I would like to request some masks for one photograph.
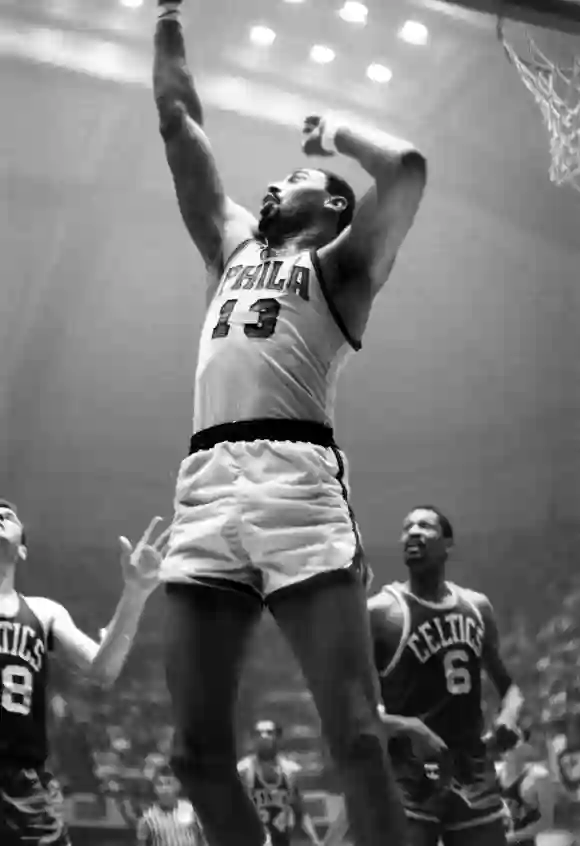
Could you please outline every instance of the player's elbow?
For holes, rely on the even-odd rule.
[[[426,186],[428,173],[427,166],[427,161],[424,155],[415,148],[406,152],[401,155],[398,167],[398,180],[404,184],[408,192],[413,195],[417,203],[420,199]]]
[[[88,679],[94,686],[104,690],[110,689],[114,684],[118,678],[119,674],[119,670],[115,667],[109,666],[97,660],[93,662],[87,672]]]

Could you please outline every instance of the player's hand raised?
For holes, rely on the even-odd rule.
[[[160,572],[164,549],[170,533],[171,527],[164,530],[155,541],[151,542],[153,532],[163,518],[157,515],[150,523],[143,535],[134,548],[126,537],[120,537],[121,551],[121,564],[125,585],[147,594],[151,593],[158,585],[160,580]]]
[[[326,126],[325,119],[319,116],[308,116],[304,122],[303,131],[302,151],[309,156],[318,156],[327,157],[332,156],[335,154],[323,146],[323,137]]]

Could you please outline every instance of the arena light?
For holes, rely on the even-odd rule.
[[[250,39],[253,44],[260,46],[270,46],[274,41],[276,37],[276,33],[269,27],[261,25],[256,25],[251,28],[250,33]]]
[[[392,79],[393,73],[389,68],[379,63],[373,63],[367,67],[367,77],[374,82],[381,83],[387,83]]]
[[[346,22],[356,24],[366,24],[368,15],[368,8],[362,3],[355,0],[347,0],[337,14]]]
[[[311,48],[310,57],[314,62],[321,64],[326,64],[330,63],[334,60],[336,55],[334,50],[332,48],[322,45],[315,45]]]
[[[144,0],[120,0],[121,5],[127,8],[135,9],[141,7],[143,4]]]
[[[406,42],[414,45],[423,46],[428,42],[428,30],[426,26],[416,21],[408,20],[399,31],[399,37]]]
[[[305,2],[305,0],[284,0],[285,3],[290,4],[297,5],[301,4]]]

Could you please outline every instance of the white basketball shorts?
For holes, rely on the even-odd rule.
[[[263,597],[321,574],[353,567],[362,579],[366,578],[358,529],[348,502],[348,469],[345,457],[334,443],[331,429],[317,423],[279,420],[256,420],[213,427],[193,435],[190,455],[181,463],[176,486],[175,511],[168,551],[163,563],[162,578],[167,582],[221,581],[217,585],[225,587],[245,586]]]

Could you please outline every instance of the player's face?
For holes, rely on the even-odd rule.
[[[277,755],[278,743],[278,736],[275,725],[269,722],[264,722],[257,725],[255,731],[255,749],[257,754],[263,757],[271,757]]]
[[[179,783],[176,777],[169,775],[164,775],[158,777],[155,783],[155,792],[160,803],[161,804],[171,804],[177,799],[179,792]]]
[[[13,557],[21,549],[23,527],[21,522],[12,509],[5,506],[0,506],[0,552],[5,556],[11,553]]]
[[[403,523],[403,530],[401,538],[405,562],[409,568],[425,567],[430,564],[444,560],[447,550],[447,543],[443,537],[438,515],[427,509],[416,509],[407,516]]]
[[[295,231],[308,225],[321,213],[330,197],[327,191],[325,174],[315,169],[301,169],[295,171],[284,179],[270,184],[264,197],[260,212],[259,228],[264,235],[277,230],[288,231],[293,227]]]

